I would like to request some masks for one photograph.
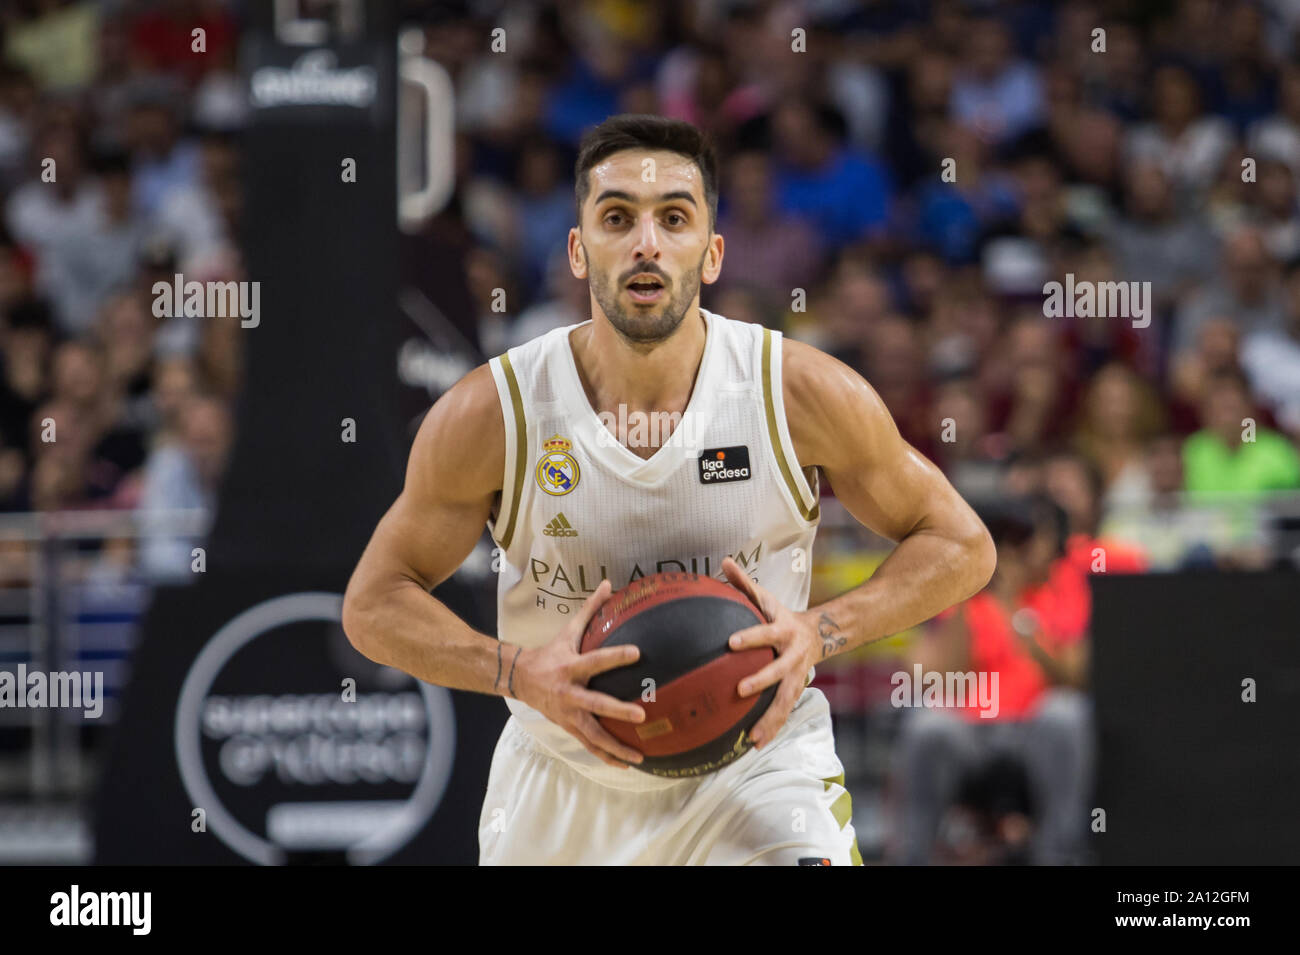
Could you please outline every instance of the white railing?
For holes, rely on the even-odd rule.
[[[1119,504],[1105,509],[1098,533],[1138,544],[1150,556],[1153,571],[1174,570],[1179,561],[1194,556],[1198,549],[1216,558],[1248,552],[1273,566],[1290,565],[1300,570],[1300,491],[1280,491],[1248,496],[1222,493],[1182,493],[1171,497],[1166,506],[1154,507],[1142,504]],[[861,526],[837,499],[821,499],[821,523],[815,557],[821,559],[834,552],[853,551],[887,553],[895,545]]]
[[[202,509],[162,511],[90,510],[0,514],[0,671],[55,673],[103,673],[102,713],[90,720],[80,708],[0,707],[0,734],[30,733],[29,745],[19,745],[16,760],[0,754],[0,790],[27,789],[36,797],[78,792],[88,781],[81,746],[83,728],[115,721],[119,694],[126,681],[139,621],[147,607],[150,591],[162,580],[141,563],[142,545],[163,540],[189,543],[202,540],[211,525],[211,513]]]

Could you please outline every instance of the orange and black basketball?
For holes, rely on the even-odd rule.
[[[646,756],[635,768],[662,777],[693,777],[718,770],[742,755],[753,746],[748,733],[768,707],[777,690],[775,685],[756,695],[741,698],[736,690],[741,680],[765,667],[777,655],[771,646],[734,651],[727,644],[732,633],[767,621],[746,594],[726,583],[693,573],[665,572],[639,579],[611,595],[592,619],[581,640],[580,652],[632,643],[641,649],[638,662],[600,674],[590,679],[589,688],[644,707],[646,722],[637,724],[600,716],[598,721],[614,736]]]

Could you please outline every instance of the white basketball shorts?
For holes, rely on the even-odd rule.
[[[844,770],[835,752],[829,705],[820,690],[806,687],[785,725],[766,748],[751,751],[717,772],[693,779],[664,781],[662,787],[642,790],[616,788],[594,781],[551,753],[512,716],[504,729],[495,750],[479,824],[480,865],[862,865],[851,820],[851,798],[844,786]],[[615,771],[641,775],[637,769]]]

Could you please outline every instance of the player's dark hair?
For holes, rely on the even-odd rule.
[[[677,153],[689,159],[700,169],[711,231],[716,227],[718,195],[717,159],[713,146],[703,132],[690,123],[649,114],[620,114],[609,118],[591,130],[582,138],[575,166],[575,187],[577,218],[581,222],[582,208],[591,188],[587,175],[590,169],[612,154],[627,150],[656,150]]]

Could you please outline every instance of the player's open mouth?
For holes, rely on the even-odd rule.
[[[634,301],[644,303],[652,303],[658,300],[665,291],[663,283],[656,277],[648,275],[640,275],[635,277],[628,283],[627,288]]]

